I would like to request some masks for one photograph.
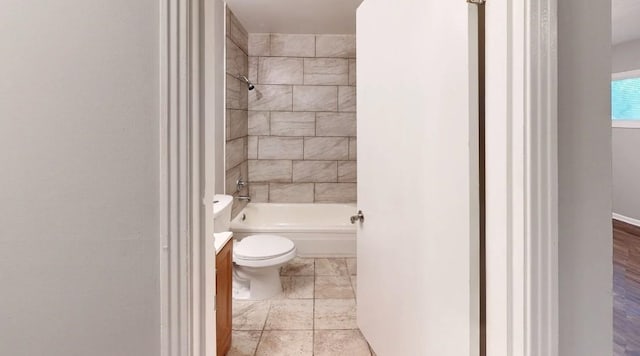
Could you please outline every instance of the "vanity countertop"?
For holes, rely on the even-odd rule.
[[[222,232],[220,233],[214,233],[214,243],[216,251],[217,255],[232,238],[234,233],[230,232]]]

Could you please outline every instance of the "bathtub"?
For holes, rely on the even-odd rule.
[[[298,256],[305,257],[350,257],[356,255],[356,227],[350,223],[349,217],[357,212],[355,204],[290,204],[268,203],[250,203],[231,221],[231,228],[236,238],[241,239],[252,234],[271,234],[283,236],[292,240],[296,245]]]

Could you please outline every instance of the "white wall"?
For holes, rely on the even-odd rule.
[[[0,16],[0,229],[0,355],[159,355],[160,336],[159,271],[159,93],[158,84],[159,2],[155,0],[63,0],[45,3],[34,0],[3,0]]]
[[[563,0],[558,2],[558,53],[559,109],[558,113],[559,171],[559,317],[560,337],[559,354],[563,356],[612,355],[612,237],[611,214],[611,158],[610,93],[609,88],[610,74],[611,2],[606,1]]]
[[[633,219],[640,220],[640,176],[640,160],[638,156],[640,149],[640,128],[612,128],[613,167],[613,212]],[[618,44],[613,47],[612,68],[613,73],[640,69],[640,40]]]

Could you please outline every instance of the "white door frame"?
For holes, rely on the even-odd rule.
[[[487,292],[487,355],[494,355],[558,356],[557,173],[557,50],[556,45],[557,11],[556,0],[488,0],[486,5],[487,68],[486,106]],[[162,107],[161,156],[161,233],[162,355],[215,355],[214,273],[211,255],[213,239],[206,239],[212,228],[210,205],[213,183],[213,129],[204,116],[216,89],[211,77],[220,64],[210,60],[212,42],[200,40],[211,33],[214,13],[212,0],[161,0],[161,103]]]
[[[558,293],[557,124],[557,0],[488,0],[486,6],[486,79],[486,190],[487,218],[486,222],[487,300],[487,355],[558,356]]]
[[[214,2],[209,0],[160,0],[160,104],[161,108],[160,149],[160,217],[161,249],[160,253],[161,319],[161,351],[163,356],[201,355],[212,356],[216,355],[215,278],[215,251],[213,233],[214,155],[214,124],[216,88],[213,76],[221,64],[216,62],[212,41],[204,41],[205,38],[212,38],[215,27]],[[208,21],[202,21],[206,15]]]

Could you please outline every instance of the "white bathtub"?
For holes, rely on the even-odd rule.
[[[241,239],[252,234],[273,234],[290,238],[296,245],[298,256],[307,257],[323,257],[356,256],[356,226],[351,224],[349,218],[356,213],[356,204],[287,204],[265,203],[250,203],[231,221],[231,229],[234,233],[234,237]]]

